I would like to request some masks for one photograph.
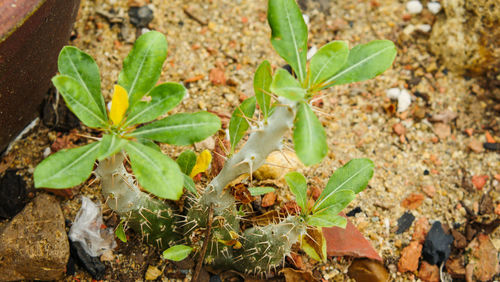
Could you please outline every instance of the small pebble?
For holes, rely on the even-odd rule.
[[[418,14],[422,12],[423,8],[423,6],[420,1],[414,0],[407,2],[406,7],[407,11],[411,14]]]
[[[433,14],[436,14],[440,12],[441,8],[441,4],[438,2],[428,2],[427,5],[428,10]]]
[[[408,212],[406,212],[397,220],[398,224],[398,228],[396,232],[394,233],[399,234],[400,234],[404,232],[410,228],[415,218],[415,217],[412,213]]]
[[[428,33],[431,29],[431,25],[427,24],[419,24],[418,26],[417,24],[417,29],[423,32]]]
[[[452,235],[446,234],[443,229],[440,221],[435,221],[432,226],[426,237],[422,253],[424,260],[433,265],[437,264],[440,265],[441,263],[446,261],[450,254],[451,250],[451,245],[454,239]]]

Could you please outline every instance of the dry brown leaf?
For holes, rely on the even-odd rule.
[[[291,282],[316,281],[320,281],[314,277],[310,271],[296,270],[295,270],[291,268],[284,268],[281,272],[284,274],[286,282]]]

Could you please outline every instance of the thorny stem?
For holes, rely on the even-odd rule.
[[[202,248],[200,252],[200,256],[197,264],[191,281],[193,282],[197,282],[199,277],[200,272],[205,258],[206,250],[207,252],[208,243],[210,240],[212,226],[213,220],[213,215],[214,211],[213,209],[213,205],[210,205],[209,210],[206,233],[205,234],[205,240],[202,246]]]
[[[267,123],[263,126],[262,130],[255,131],[251,133],[247,142],[238,153],[234,154],[231,158],[227,160],[221,172],[210,182],[209,186],[212,186],[219,196],[222,194],[224,187],[239,176],[245,173],[252,173],[265,163],[267,156],[274,151],[280,150],[282,146],[282,139],[284,134],[293,127],[293,123],[296,111],[296,102],[280,97],[278,100],[282,106],[277,107],[272,115],[268,119]]]

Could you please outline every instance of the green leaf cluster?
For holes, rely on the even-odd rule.
[[[364,158],[354,159],[350,161],[342,167],[336,170],[329,180],[326,186],[312,207],[308,205],[309,199],[307,195],[307,182],[304,176],[297,172],[292,172],[285,175],[285,179],[292,193],[295,195],[297,203],[301,209],[301,215],[305,220],[308,225],[319,227],[327,227],[336,226],[345,227],[347,222],[345,218],[338,215],[355,197],[355,195],[364,190],[373,175],[373,161]]]
[[[128,154],[133,172],[142,187],[158,197],[176,200],[181,196],[183,185],[189,190],[194,189],[194,183],[187,181],[183,175],[188,168],[181,162],[182,170],[177,163],[161,152],[155,142],[162,142],[174,145],[186,145],[201,141],[219,130],[221,123],[218,117],[208,112],[186,113],[175,114],[159,120],[153,121],[163,115],[180,103],[187,91],[181,84],[168,82],[157,84],[167,53],[167,43],[163,34],[151,30],[139,37],[123,63],[123,67],[117,82],[128,93],[128,101],[122,101],[125,116],[117,125],[113,123],[106,109],[101,90],[99,69],[92,57],[75,47],[65,46],[60,53],[58,60],[59,75],[51,79],[71,111],[87,126],[102,131],[103,135],[100,140],[79,148],[60,151],[50,156],[38,165],[34,173],[35,187],[66,188],[80,184],[90,176],[95,160],[103,160],[123,151]],[[138,127],[145,122],[149,124]]]
[[[257,101],[266,118],[269,114],[270,96],[264,94],[270,92],[298,103],[298,111],[294,126],[294,141],[295,149],[300,160],[306,165],[318,164],[326,155],[327,151],[326,134],[321,124],[310,106],[310,102],[319,91],[332,86],[367,80],[379,75],[391,66],[396,54],[396,49],[393,43],[387,40],[377,40],[364,44],[360,44],[349,50],[347,42],[343,41],[333,41],[322,46],[307,63],[307,47],[308,31],[300,10],[295,0],[268,0],[268,21],[271,28],[271,43],[279,55],[291,66],[294,76],[283,69],[278,69],[273,76],[267,62],[262,63],[257,70],[254,85]],[[270,80],[271,84],[266,84]]]

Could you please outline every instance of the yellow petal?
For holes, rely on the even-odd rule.
[[[193,178],[198,174],[207,170],[211,162],[212,158],[212,156],[209,150],[205,150],[201,152],[196,161],[196,163],[191,172],[190,177]]]
[[[112,99],[112,103],[110,113],[110,119],[112,120],[113,124],[114,125],[115,125],[119,124],[122,120],[127,109],[129,105],[128,102],[128,97],[127,92],[123,87],[119,85],[115,85],[114,88],[114,93]]]

